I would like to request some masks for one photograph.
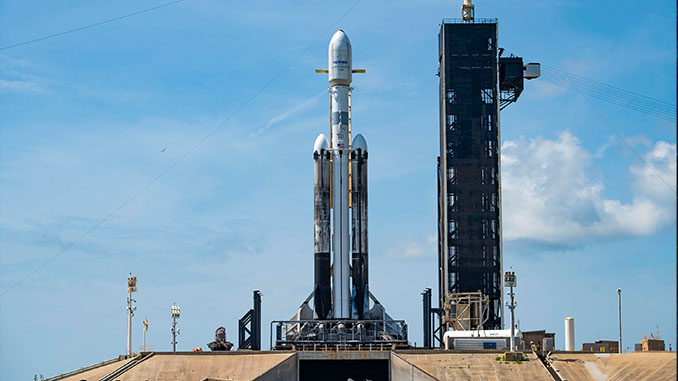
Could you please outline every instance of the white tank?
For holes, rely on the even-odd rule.
[[[540,76],[540,64],[538,63],[529,63],[524,66],[524,78],[529,80],[533,79],[541,77]]]
[[[574,351],[575,342],[574,335],[574,318],[570,317],[565,317],[565,351]]]

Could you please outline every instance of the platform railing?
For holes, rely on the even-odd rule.
[[[498,18],[476,18],[472,20],[465,20],[461,18],[444,18],[443,20],[443,24],[494,24],[498,22]]]
[[[270,334],[271,348],[282,349],[326,348],[332,350],[336,348],[353,348],[357,347],[366,348],[372,347],[377,348],[395,345],[400,347],[408,345],[407,336],[407,325],[404,320],[291,320],[287,321],[272,321]]]

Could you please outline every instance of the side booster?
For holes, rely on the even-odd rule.
[[[359,319],[363,319],[368,307],[368,211],[367,160],[368,156],[367,145],[363,135],[359,134],[353,139],[351,157],[351,183],[352,217],[352,243],[353,313]]]
[[[344,31],[338,30],[332,38],[329,47],[329,61],[328,70],[319,70],[329,74],[331,101],[331,130],[329,143],[324,134],[319,135],[314,146],[314,203],[315,231],[314,237],[315,269],[314,306],[318,319],[330,319],[330,313],[334,319],[362,319],[367,309],[368,283],[367,200],[367,143],[359,133],[351,145],[349,133],[349,98],[352,73],[359,72],[352,69],[352,55],[350,42]],[[330,250],[333,254],[332,269],[332,287],[330,291]],[[349,210],[352,206],[352,234],[349,235]],[[330,209],[332,209],[332,223],[330,224]],[[349,254],[350,248],[352,252],[352,262]],[[352,288],[350,281],[351,275],[353,279]],[[348,203],[351,196],[351,207]],[[351,169],[349,179],[349,165]]]
[[[319,319],[327,319],[331,308],[330,261],[331,243],[330,245],[331,234],[330,211],[331,207],[330,200],[331,176],[331,153],[327,139],[324,134],[320,134],[315,141],[313,154],[314,162],[314,268],[314,307]]]

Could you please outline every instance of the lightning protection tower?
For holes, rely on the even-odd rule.
[[[131,272],[128,278],[127,293],[128,291],[127,304],[128,323],[127,336],[127,355],[130,356],[133,354],[132,347],[132,318],[137,307],[132,304],[136,302],[132,297],[132,293],[137,292],[137,278],[131,275]]]
[[[177,340],[176,336],[181,333],[180,332],[180,331],[177,327],[177,319],[180,318],[180,307],[175,304],[174,303],[171,307],[171,312],[172,324],[171,329],[172,337],[172,341],[171,343],[173,347],[173,352],[176,352],[176,348]]]

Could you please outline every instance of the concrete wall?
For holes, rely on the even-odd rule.
[[[390,379],[393,381],[436,381],[437,379],[419,368],[408,362],[396,354],[391,352],[390,361]]]
[[[258,377],[254,379],[257,381],[277,381],[298,380],[298,358],[297,354],[294,354],[265,373]]]
[[[532,380],[553,381],[539,361],[531,354],[522,362],[508,362],[496,360],[502,353],[468,353],[433,350],[413,350],[394,352],[249,352],[155,353],[149,355],[114,379],[122,381],[173,380],[201,381],[246,380],[274,381],[279,380],[298,380],[300,373],[300,360],[330,362],[349,366],[363,360],[377,360],[389,364],[382,378],[394,380],[422,381],[441,380],[499,380],[503,381]],[[628,354],[596,354],[555,352],[552,356],[554,366],[569,380],[594,380],[601,379],[627,381],[646,380],[676,380],[676,352],[636,352]],[[126,360],[107,364],[68,376],[75,380],[97,380],[126,363]]]
[[[405,351],[397,353],[405,360],[423,370],[437,379],[444,380],[486,380],[519,381],[525,380],[536,381],[554,381],[538,359],[530,353],[526,360],[519,362],[505,362],[496,359],[501,357],[503,353],[468,353],[433,351],[426,352],[420,351],[408,353]]]
[[[574,353],[556,353],[551,356],[554,366],[569,380],[593,380],[602,379],[622,381],[655,380],[676,380],[677,374],[676,352],[636,352],[625,354],[596,354]]]
[[[248,352],[179,352],[175,353],[158,353],[150,356],[115,378],[121,381],[145,381],[149,380],[160,381],[180,380],[189,381],[201,381],[207,378],[222,380],[253,380],[262,375],[294,355],[293,353]]]

